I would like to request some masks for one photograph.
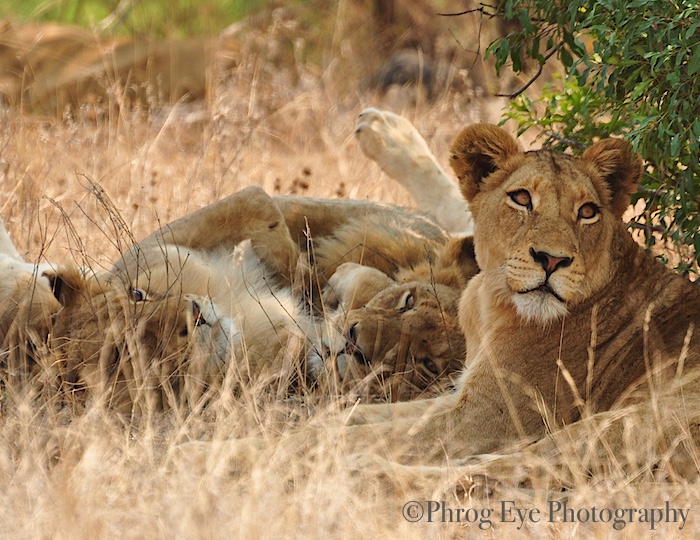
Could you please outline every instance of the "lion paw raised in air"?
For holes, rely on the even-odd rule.
[[[445,229],[452,233],[473,234],[473,219],[467,203],[457,187],[449,177],[430,150],[423,138],[409,120],[392,112],[369,108],[363,111],[356,120],[354,134],[364,154],[377,163],[387,175],[401,184],[409,192],[419,209],[434,215]]]

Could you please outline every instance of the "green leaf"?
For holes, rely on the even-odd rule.
[[[518,14],[518,18],[523,27],[527,32],[531,31],[535,28],[531,21],[527,10],[523,9]]]
[[[695,45],[692,55],[688,63],[688,75],[691,76],[700,70],[700,45]]]
[[[516,57],[522,60],[542,60],[538,45],[548,44],[547,51],[558,42],[564,42],[558,58],[566,68],[566,75],[558,85],[542,87],[538,99],[512,104],[505,116],[516,121],[519,132],[534,128],[541,132],[558,134],[559,138],[543,140],[544,145],[554,148],[566,148],[560,137],[589,144],[594,139],[615,135],[625,135],[648,164],[641,183],[651,190],[659,190],[649,202],[646,217],[651,225],[663,225],[668,240],[696,249],[695,257],[700,258],[700,87],[700,3],[696,0],[573,0],[567,3],[548,0],[504,0],[496,5],[510,5],[526,27],[521,9],[528,9],[528,21],[534,27],[508,37],[509,47],[501,52],[505,59]],[[576,39],[582,23],[587,30],[588,50]],[[651,234],[646,240],[650,246],[655,240]]]
[[[630,95],[630,100],[637,100],[647,89],[651,85],[652,81],[650,80],[646,80],[636,85]]]
[[[564,66],[568,68],[573,64],[573,59],[571,55],[566,47],[562,47],[559,52],[559,56],[561,61]]]
[[[509,50],[512,63],[512,67],[513,71],[517,72],[521,71],[522,67],[522,63],[520,53],[520,49],[513,48]]]

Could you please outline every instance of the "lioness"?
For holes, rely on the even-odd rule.
[[[674,429],[652,432],[656,454],[649,459],[669,460],[668,452],[678,453],[680,436],[700,442],[697,407],[699,348],[695,327],[700,321],[700,289],[672,272],[637,245],[620,221],[643,170],[641,159],[620,139],[602,139],[577,157],[546,150],[523,152],[509,134],[496,126],[476,125],[462,130],[453,144],[451,162],[474,215],[476,257],[482,272],[471,279],[460,300],[459,319],[467,341],[466,363],[455,392],[433,399],[394,404],[356,406],[341,418],[345,426],[333,432],[347,443],[346,452],[363,452],[360,469],[379,464],[386,471],[422,476],[433,466],[507,448],[516,443],[542,440],[535,447],[543,454],[552,454],[561,442],[578,443],[580,455],[585,453],[586,436],[606,434],[596,455],[612,450],[618,463],[625,463],[623,441],[630,441],[625,418],[632,403],[647,422],[674,417]],[[266,445],[260,442],[233,442],[231,456],[241,468]],[[296,447],[314,444],[315,436],[329,432],[324,420],[320,431],[306,430],[289,439]],[[513,470],[521,456],[497,459],[487,471]],[[424,467],[407,469],[389,464],[382,457],[407,464],[419,464]],[[684,474],[697,472],[696,462],[686,458]],[[689,408],[677,412],[663,409],[670,404]],[[543,438],[554,431],[554,441]]]
[[[301,370],[313,379],[334,386],[324,373],[330,356],[341,388],[350,389],[360,381],[364,394],[379,393],[393,400],[406,399],[420,395],[435,381],[459,370],[464,355],[463,342],[456,321],[457,298],[467,279],[477,272],[471,238],[450,238],[426,216],[377,203],[357,201],[329,201],[288,197],[270,198],[259,188],[249,188],[170,224],[133,247],[115,266],[115,273],[131,286],[157,292],[176,291],[211,296],[222,313],[235,321],[241,337],[232,341],[234,357],[247,357],[250,373],[285,370],[284,355],[290,335],[302,342],[302,350],[309,350],[308,363]],[[314,307],[326,303],[320,319],[289,298],[289,291],[302,287]],[[232,257],[252,261],[242,266],[234,264]],[[351,326],[343,325],[346,313]]]

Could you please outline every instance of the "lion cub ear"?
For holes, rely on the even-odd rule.
[[[452,144],[450,163],[459,181],[461,191],[466,199],[471,202],[474,197],[479,191],[485,178],[500,168],[507,159],[521,152],[520,148],[516,140],[504,130],[496,126],[487,124],[477,124],[464,128],[457,136]]]
[[[593,163],[598,172],[609,187],[611,196],[610,208],[617,217],[621,216],[630,203],[630,196],[637,191],[637,187],[643,171],[643,164],[641,158],[632,151],[631,145],[622,139],[614,138],[608,138],[597,142],[592,145],[583,153],[582,158]]]

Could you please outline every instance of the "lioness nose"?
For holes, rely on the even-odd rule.
[[[573,259],[570,257],[558,257],[542,251],[536,251],[532,248],[530,248],[530,253],[534,260],[540,264],[548,275],[550,275],[559,268],[564,268],[570,266]]]

